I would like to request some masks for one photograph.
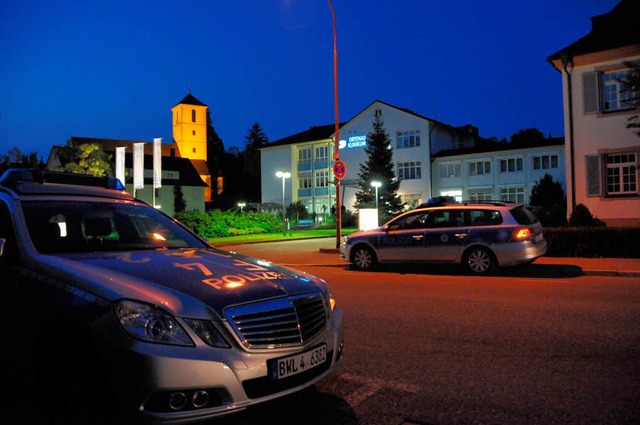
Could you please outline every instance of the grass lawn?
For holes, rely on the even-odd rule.
[[[213,246],[222,246],[231,244],[254,243],[258,242],[279,241],[298,239],[326,237],[336,236],[336,229],[305,229],[301,230],[291,230],[283,234],[282,232],[267,234],[258,234],[234,236],[215,238],[210,238],[209,241]],[[343,228],[341,231],[341,235],[345,235],[353,232],[357,230],[356,228]]]

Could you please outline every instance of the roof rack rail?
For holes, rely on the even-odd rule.
[[[459,201],[459,203],[464,204],[486,204],[498,206],[504,206],[508,204],[516,204],[516,202],[507,200],[491,200],[487,199],[483,200],[476,200],[470,199],[472,200],[465,200]]]
[[[14,187],[21,183],[52,183],[76,185],[99,187],[123,191],[127,190],[120,180],[114,177],[102,177],[82,174],[62,172],[32,168],[12,168],[5,171],[0,180],[0,185]]]

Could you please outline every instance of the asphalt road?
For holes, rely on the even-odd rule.
[[[339,369],[308,391],[211,423],[232,425],[281,424],[371,424],[375,425],[508,424],[640,424],[640,281],[638,277],[586,276],[568,274],[561,270],[528,268],[507,272],[494,277],[467,276],[451,268],[389,268],[376,272],[360,272],[351,270],[332,255],[318,253],[318,246],[326,245],[326,241],[291,241],[284,243],[271,243],[225,247],[233,250],[311,272],[328,281],[346,315],[346,355]]]

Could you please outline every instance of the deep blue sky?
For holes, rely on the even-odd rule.
[[[63,145],[70,136],[128,139],[150,141],[159,136],[169,143],[172,139],[170,110],[189,92],[209,106],[214,127],[226,146],[243,146],[247,131],[255,121],[261,124],[270,141],[334,121],[333,60],[333,24],[328,0],[125,0],[1,0],[0,9],[0,154],[16,145],[24,154],[36,151],[46,158],[52,145]],[[592,16],[609,12],[618,0],[333,0],[338,29],[339,119],[346,122],[376,99],[452,125],[474,124],[483,137],[507,138],[523,128],[534,127],[551,136],[563,136],[561,75],[546,62],[546,58],[589,32]]]

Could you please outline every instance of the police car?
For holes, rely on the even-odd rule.
[[[307,388],[330,373],[338,366],[343,352],[343,314],[326,282],[318,277],[232,252],[217,249],[165,214],[125,192],[119,181],[30,170],[8,170],[0,180],[0,282],[3,304],[0,314],[3,325],[3,345],[0,366],[3,400],[10,398],[23,405],[43,408],[48,416],[82,417],[81,423],[95,423],[91,417],[122,419],[138,423],[189,423],[233,412]]]
[[[423,263],[458,264],[471,274],[488,274],[494,272],[497,268],[529,263],[546,253],[547,245],[541,224],[525,205],[506,202],[458,202],[445,198],[439,198],[398,216],[376,229],[356,232],[343,237],[340,249],[341,259],[350,262],[356,269],[368,270],[382,263],[418,262]]]

